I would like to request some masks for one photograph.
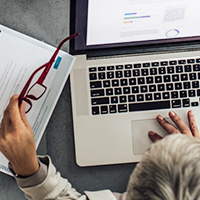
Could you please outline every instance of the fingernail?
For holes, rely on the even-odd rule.
[[[171,115],[174,116],[176,115],[174,111],[170,111]]]
[[[153,131],[149,131],[149,135],[153,136],[155,133]]]
[[[163,120],[163,117],[160,115],[159,115],[156,117],[160,120]]]

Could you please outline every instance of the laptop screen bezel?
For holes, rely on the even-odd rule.
[[[119,55],[125,52],[131,54],[143,52],[165,51],[178,50],[182,49],[185,50],[193,48],[200,48],[199,43],[200,45],[200,36],[196,37],[180,38],[172,39],[158,40],[144,41],[138,42],[120,43],[114,44],[98,45],[86,46],[87,28],[87,22],[88,0],[70,0],[70,35],[76,32],[80,32],[80,36],[79,36],[74,39],[70,41],[70,53],[74,55],[80,54],[84,54],[97,56],[101,56],[110,55],[111,56],[117,54]]]

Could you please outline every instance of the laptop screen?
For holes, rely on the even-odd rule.
[[[75,10],[75,32],[80,32],[81,36],[76,38],[75,45],[75,50],[94,49],[128,46],[137,45],[143,45],[178,42],[200,40],[200,29],[198,25],[200,21],[199,0],[81,0],[76,1]]]

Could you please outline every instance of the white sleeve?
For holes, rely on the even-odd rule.
[[[48,156],[44,157],[40,157],[40,160],[48,166],[48,171],[47,176],[45,179],[42,183],[35,186],[22,188],[21,186],[20,189],[25,193],[25,197],[30,200],[48,200],[52,199],[59,200],[57,199],[73,200],[77,199],[81,196],[71,185],[68,181],[68,180],[61,177],[60,173],[56,171],[56,169],[52,163],[50,158]]]

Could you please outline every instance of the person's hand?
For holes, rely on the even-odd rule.
[[[172,111],[169,112],[169,116],[174,123],[175,123],[178,128],[178,129],[176,128],[171,124],[164,118],[160,115],[156,116],[158,117],[156,118],[160,125],[170,134],[180,134],[180,133],[191,136],[191,137],[195,137],[200,138],[199,133],[194,116],[193,112],[191,111],[192,110],[188,111],[188,116],[189,126],[191,127],[188,127],[176,113]],[[148,131],[150,132],[148,133],[151,140],[154,142],[159,140],[163,138],[158,134],[152,131]]]
[[[0,130],[0,150],[11,163],[14,171],[21,176],[29,176],[37,172],[39,168],[39,165],[36,153],[36,149],[35,144],[34,137],[31,126],[29,124],[25,114],[25,103],[22,103],[19,108],[18,101],[18,95],[14,95],[10,100],[9,104],[4,112],[4,116],[1,123]]]

